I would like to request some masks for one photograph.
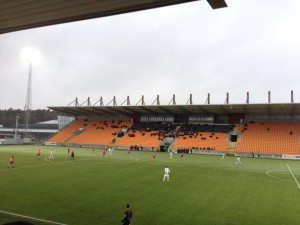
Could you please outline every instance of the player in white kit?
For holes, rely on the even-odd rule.
[[[54,159],[54,154],[52,149],[50,152],[49,159]]]
[[[241,157],[237,157],[236,162],[236,164],[242,164],[240,158]]]
[[[223,152],[221,156],[221,159],[225,159],[225,152]]]
[[[168,182],[169,180],[170,169],[169,169],[167,165],[164,170],[164,174],[163,181],[164,182],[166,178]]]

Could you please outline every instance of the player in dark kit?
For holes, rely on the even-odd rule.
[[[124,224],[122,225],[130,225],[131,220],[133,213],[132,215],[132,211],[130,207],[130,204],[127,204],[125,212],[124,217],[121,222]]]
[[[74,152],[73,150],[71,153],[71,158],[73,161],[75,157]]]

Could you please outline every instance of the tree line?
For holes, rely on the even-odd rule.
[[[25,122],[25,111],[20,109],[14,109],[10,108],[6,110],[0,110],[0,125],[3,125],[3,127],[15,127],[16,121],[16,117],[19,116],[19,124],[24,124]],[[38,109],[36,110],[32,110],[31,113],[31,124],[50,120],[54,120],[57,119],[57,112],[49,109]]]

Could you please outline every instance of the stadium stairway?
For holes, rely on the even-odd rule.
[[[227,155],[234,155],[236,147],[238,141],[240,141],[242,137],[241,133],[238,132],[240,127],[244,126],[240,124],[239,124],[235,126],[233,130],[234,133],[235,131],[238,135],[237,140],[236,142],[231,142],[230,135],[228,135],[228,138],[227,136],[229,142],[228,147],[226,154]]]
[[[174,145],[176,142],[178,138],[176,136],[173,141],[172,140],[172,144],[171,142],[168,149],[170,151],[172,151],[174,147]]]
[[[70,123],[65,126],[60,130],[59,130],[56,132],[52,134],[48,137],[47,136],[46,142],[50,140],[60,132],[64,129],[68,128],[72,122]]]
[[[85,129],[83,130],[79,130],[79,129],[75,131],[62,145],[65,146],[67,146],[68,142],[69,142],[75,137],[79,135],[83,132],[85,131]]]
[[[175,136],[174,140],[170,143],[168,150],[168,151],[172,151],[174,147],[174,145],[178,139],[178,138],[175,134]],[[177,133],[180,128],[180,126],[177,126],[175,130],[176,134]]]
[[[83,128],[80,128],[75,131],[72,135],[72,136],[67,139],[64,144],[66,145],[75,137],[81,134],[87,130],[87,128],[91,126],[91,123],[89,123],[87,127]]]
[[[79,135],[85,131],[86,129],[85,128],[82,130],[79,129],[74,132],[62,145],[65,146],[69,143],[67,142],[69,142],[75,137]]]
[[[55,142],[64,145],[67,143],[74,134],[75,133],[77,132],[79,127],[85,122],[81,120],[74,120],[69,124],[64,127],[58,132],[50,138],[49,137],[48,142]]]

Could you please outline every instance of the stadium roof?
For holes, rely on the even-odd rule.
[[[215,105],[217,104],[194,105],[150,105],[116,106],[77,106],[55,107],[48,107],[48,108],[59,112],[68,114],[76,116],[86,116],[94,114],[96,115],[109,114],[121,114],[125,115],[138,114],[221,114],[234,113],[257,114],[264,114],[268,115],[281,114],[289,115],[300,114],[300,103],[279,103],[273,104],[269,104],[223,104]]]
[[[45,121],[36,123],[36,124],[43,125],[55,124],[56,126],[58,124],[58,120],[48,120],[50,121]]]
[[[197,0],[121,0],[43,0],[0,0],[0,34],[21,30],[44,26],[95,18],[131,12],[166,6],[183,3],[192,2]],[[225,0],[207,0],[213,9],[221,8],[227,6]]]

